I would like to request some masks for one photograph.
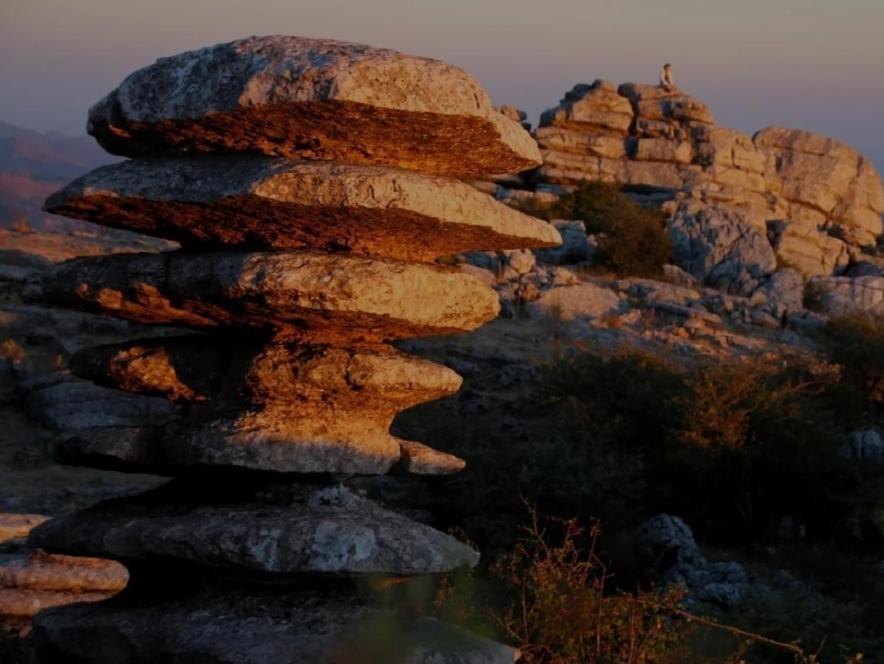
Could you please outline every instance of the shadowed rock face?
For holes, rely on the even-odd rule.
[[[90,110],[88,130],[111,153],[132,156],[195,152],[257,152],[296,159],[333,160],[350,163],[382,165],[453,176],[522,171],[540,164],[536,145],[518,123],[495,111],[480,84],[462,70],[438,61],[355,44],[287,36],[253,37],[164,58],[128,76],[120,86]]]
[[[312,162],[290,162],[284,159],[251,156],[135,160],[96,169],[48,198],[45,206],[48,212],[91,221],[103,221],[122,228],[178,240],[186,246],[232,245],[281,248],[311,248],[424,262],[470,249],[496,250],[516,245],[531,247],[552,246],[561,242],[557,232],[548,224],[513,210],[460,181],[383,168]]]
[[[72,357],[71,366],[76,375],[131,392],[162,395],[177,401],[194,403],[187,423],[168,426],[160,438],[143,429],[117,433],[112,438],[99,430],[65,438],[57,443],[58,453],[67,458],[98,456],[163,472],[178,466],[232,466],[279,472],[330,472],[385,473],[397,464],[403,472],[443,474],[463,469],[461,459],[389,435],[388,430],[398,411],[457,392],[462,378],[446,367],[408,356],[384,345],[352,349],[285,343],[265,344],[238,338],[216,339],[195,336],[176,339],[158,339],[84,349]]]
[[[384,509],[342,487],[304,487],[272,501],[236,497],[224,503],[190,504],[176,496],[171,500],[146,494],[138,499],[105,503],[70,517],[55,519],[31,532],[30,544],[80,555],[97,555],[126,560],[153,558],[186,562],[240,573],[267,574],[386,574],[403,575],[447,572],[464,565],[475,566],[479,554],[448,535]]]
[[[284,337],[326,342],[368,342],[407,337],[469,331],[495,317],[500,309],[496,293],[474,276],[441,267],[304,252],[275,252],[184,254],[175,252],[164,254],[133,254],[71,260],[55,268],[44,283],[45,298],[57,304],[96,311],[143,323],[177,324],[198,328],[213,328],[220,325],[269,329]]]
[[[186,598],[148,605],[118,599],[98,605],[59,608],[42,613],[35,622],[35,634],[41,656],[47,661],[80,661],[89,652],[89,661],[98,664],[134,664],[193,661],[195,652],[203,664],[292,664],[310,662],[394,662],[405,664],[510,664],[518,658],[518,651],[428,618],[409,620],[369,606],[365,599],[351,592],[329,589],[274,593],[251,590],[204,591]],[[377,634],[388,634],[391,638],[379,641]]]

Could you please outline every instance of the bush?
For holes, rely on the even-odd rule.
[[[575,192],[564,195],[551,210],[556,217],[583,220],[588,233],[601,236],[594,262],[600,267],[621,276],[652,277],[662,275],[662,266],[669,261],[672,252],[670,243],[665,231],[665,219],[661,212],[639,206],[622,193],[614,186],[598,182],[582,184]]]
[[[884,317],[865,314],[857,314],[829,320],[824,329],[824,347],[830,360],[842,366],[843,376],[849,386],[858,391],[864,398],[870,419],[875,420],[880,419],[884,405]]]

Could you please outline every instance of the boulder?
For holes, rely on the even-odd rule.
[[[30,530],[50,517],[39,514],[7,513],[0,513],[0,544],[21,538],[26,537]]]
[[[747,221],[745,213],[740,210],[723,206],[709,206],[693,203],[681,207],[667,223],[667,233],[673,246],[673,259],[676,264],[702,282],[729,292],[749,295],[770,274],[776,269],[776,257],[766,237]]]
[[[144,323],[173,324],[205,329],[222,326],[263,328],[288,337],[306,340],[361,342],[468,331],[496,317],[500,307],[494,291],[474,277],[450,268],[308,252],[240,252],[192,254],[176,252],[161,254],[124,254],[74,259],[55,267],[44,283],[45,298],[56,304],[90,310]]]
[[[768,222],[768,234],[771,238],[777,256],[781,262],[793,267],[807,277],[828,275],[841,270],[847,265],[850,259],[849,250],[845,242],[815,228],[796,223],[773,220]]]
[[[76,661],[85,664],[140,664],[163,661],[198,661],[204,664],[291,664],[307,662],[395,662],[403,664],[511,664],[519,658],[518,651],[432,619],[397,616],[392,611],[370,608],[365,599],[348,590],[325,589],[276,592],[256,588],[247,592],[240,590],[207,590],[187,597],[146,605],[117,598],[105,603],[58,608],[40,613],[35,622],[35,639],[40,657],[46,661]]]
[[[865,313],[875,315],[884,315],[884,277],[877,276],[855,277],[843,277],[829,276],[827,277],[814,277],[809,282],[809,287],[814,296],[817,309],[822,313],[829,316],[841,316],[859,313]]]
[[[245,155],[238,156],[133,160],[102,167],[72,182],[47,200],[44,208],[52,213],[177,240],[187,246],[240,245],[286,249],[307,248],[424,262],[468,250],[495,250],[517,245],[527,247],[555,246],[560,242],[559,234],[550,225],[497,202],[468,185],[455,180],[378,167],[345,165],[325,162],[293,162],[279,158]]]
[[[543,113],[540,120],[540,127],[559,126],[566,127],[577,126],[583,129],[590,127],[596,128],[607,133],[626,135],[633,120],[633,109],[628,100],[619,95],[614,85],[608,81],[596,80],[592,85],[580,84],[567,93],[558,106]]]
[[[159,425],[172,421],[180,416],[178,408],[164,399],[132,394],[95,385],[89,382],[75,379],[61,372],[54,383],[35,387],[27,392],[26,401],[31,416],[47,427],[60,431],[73,431],[92,428],[117,427],[133,427]]]
[[[850,459],[858,461],[870,461],[884,463],[884,440],[876,430],[872,429],[855,431],[848,434],[847,444],[843,451],[844,456]]]
[[[29,631],[30,620],[44,609],[76,603],[95,602],[107,599],[125,589],[128,579],[128,573],[122,565],[113,561],[99,559],[47,554],[43,552],[37,552],[0,564],[0,627],[16,628],[24,632]]]
[[[209,152],[256,152],[293,159],[332,160],[345,163],[370,164],[455,176],[521,172],[541,163],[536,145],[520,124],[495,110],[483,88],[463,70],[441,62],[363,45],[290,36],[252,37],[167,57],[133,73],[89,111],[88,131],[111,153],[129,156]]]
[[[588,238],[584,222],[580,220],[554,220],[550,223],[560,234],[562,241],[560,246],[553,248],[536,249],[534,253],[539,261],[546,264],[557,265],[580,263],[589,259],[592,252],[592,247]]]
[[[216,499],[204,494],[198,503],[191,503],[186,494],[167,496],[173,489],[162,489],[131,499],[103,503],[72,516],[54,519],[31,531],[29,545],[52,551],[116,558],[125,561],[154,559],[190,563],[238,574],[269,575],[293,575],[307,573],[322,575],[386,574],[395,576],[447,572],[461,566],[475,566],[479,554],[450,536],[385,509],[341,486],[311,487],[297,486],[274,495],[271,500],[258,500],[234,493],[232,499]]]
[[[756,292],[764,295],[767,304],[776,309],[776,316],[781,317],[788,312],[796,312],[804,308],[803,301],[805,280],[803,276],[798,270],[791,268],[783,268],[773,273],[770,277]]]
[[[598,318],[620,314],[626,303],[613,290],[588,282],[578,284],[554,287],[544,292],[529,305],[529,314],[535,318],[547,318],[554,317],[567,321],[583,318]]]
[[[844,143],[805,131],[773,127],[760,130],[754,137],[754,143],[762,153],[770,156],[781,185],[782,196],[790,205],[786,218],[797,220],[808,214],[822,226],[835,231],[858,245],[874,244],[884,230],[881,216],[884,211],[884,189],[879,175],[871,162]]]

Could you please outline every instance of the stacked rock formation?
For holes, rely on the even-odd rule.
[[[75,259],[58,267],[42,286],[52,302],[144,323],[184,326],[198,332],[79,351],[70,362],[73,372],[108,387],[166,397],[182,405],[183,416],[169,424],[81,431],[62,440],[57,451],[66,462],[139,469],[180,477],[148,495],[106,503],[71,517],[52,520],[32,531],[30,544],[59,553],[112,557],[127,564],[132,579],[126,591],[109,602],[46,611],[35,622],[38,645],[52,656],[91,662],[199,661],[203,662],[388,661],[390,654],[368,655],[379,639],[371,629],[395,620],[355,591],[352,579],[433,574],[476,563],[479,554],[449,536],[379,506],[328,479],[356,474],[444,474],[460,470],[465,463],[452,455],[391,436],[388,427],[399,410],[458,391],[462,379],[448,368],[405,355],[385,343],[398,338],[469,331],[498,315],[497,295],[476,277],[432,261],[465,250],[555,246],[560,238],[553,228],[497,202],[456,179],[523,170],[540,164],[536,145],[521,127],[493,109],[486,94],[468,74],[444,63],[360,45],[287,37],[251,38],[166,58],[133,74],[90,111],[89,130],[110,152],[135,158],[88,173],[48,199],[46,208],[54,213],[174,239],[183,245],[179,252]],[[395,639],[396,661],[512,662],[513,650],[426,619],[416,619]]]
[[[729,264],[750,256],[745,273],[727,277],[730,289],[749,293],[763,276],[775,269],[775,255],[807,276],[833,274],[842,270],[881,235],[884,189],[872,164],[847,145],[805,131],[771,128],[758,132],[754,137],[718,126],[708,106],[679,91],[666,91],[658,87],[628,83],[618,87],[599,79],[591,85],[580,84],[567,93],[558,106],[544,113],[536,133],[545,164],[532,175],[538,190],[571,188],[583,181],[601,181],[619,184],[651,202],[665,203],[674,220],[679,220],[674,235],[676,247],[699,243],[704,250],[694,251],[686,266],[698,278],[716,283]],[[739,256],[724,255],[714,260],[710,277],[710,254],[734,243],[717,240],[717,234],[740,239]]]

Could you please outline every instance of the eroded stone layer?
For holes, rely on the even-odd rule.
[[[47,212],[173,239],[190,246],[244,245],[277,248],[311,248],[424,262],[465,251],[558,245],[560,238],[553,226],[509,208],[461,181],[378,167],[343,165],[324,162],[291,162],[285,159],[251,156],[217,156],[200,158],[142,159],[104,166],[72,182],[45,202]]]
[[[461,566],[475,566],[479,553],[448,535],[383,508],[341,486],[324,487],[288,486],[276,493],[264,491],[261,497],[236,495],[220,501],[210,495],[176,495],[174,486],[134,498],[110,501],[71,516],[54,519],[33,530],[28,540],[32,546],[81,555],[99,555],[125,561],[146,560],[157,566],[172,560],[236,574],[279,575],[316,574],[320,575],[363,574],[408,575],[447,572]]]
[[[54,268],[43,284],[45,298],[56,304],[95,311],[143,323],[175,324],[207,329],[223,326],[262,328],[283,337],[344,344],[469,331],[496,317],[500,304],[494,291],[474,276],[444,267],[304,252],[240,252],[193,254],[173,252],[162,254],[123,254],[73,259]]]
[[[348,348],[280,342],[263,343],[257,340],[192,335],[178,338],[161,337],[82,349],[70,359],[70,368],[76,375],[101,384],[131,392],[161,395],[175,401],[192,402],[218,401],[223,408],[226,402],[260,404],[273,402],[330,404],[368,407],[393,413],[423,402],[454,394],[463,382],[455,372],[441,365],[404,354],[389,346],[379,345]]]
[[[52,440],[51,455],[59,463],[129,472],[147,472],[164,476],[192,475],[194,471],[234,469],[286,474],[295,473],[325,474],[329,473],[442,475],[458,472],[466,466],[462,459],[419,443],[394,437],[387,432],[388,423],[374,419],[363,419],[360,413],[331,408],[320,418],[302,419],[297,409],[250,411],[213,418],[198,418],[168,427],[98,427],[67,433]],[[338,420],[353,423],[340,425]]]
[[[128,76],[120,86],[90,110],[88,130],[111,153],[130,156],[193,152],[257,152],[279,156],[392,166],[432,173],[460,176],[523,171],[541,163],[535,142],[518,123],[496,112],[483,88],[463,70],[438,61],[362,45],[289,36],[253,37],[164,58]]]
[[[202,664],[282,664],[368,662],[394,662],[404,664],[511,664],[518,659],[518,651],[429,618],[410,619],[373,607],[351,591],[307,590],[283,593],[255,589],[243,590],[215,590],[153,604],[137,603],[120,598],[94,605],[73,606],[42,612],[35,622],[35,641],[43,661],[80,662],[87,664],[143,664],[147,662],[175,662],[198,661]],[[389,634],[389,639],[378,639],[378,634]]]

